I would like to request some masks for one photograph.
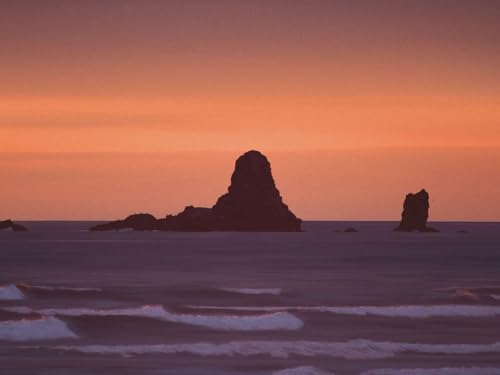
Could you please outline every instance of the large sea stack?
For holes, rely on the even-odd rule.
[[[427,223],[429,214],[429,194],[424,188],[419,192],[414,194],[410,193],[406,195],[403,208],[402,219],[399,225],[394,231],[404,231],[409,232],[413,231],[426,232],[438,232],[438,230],[427,226]]]
[[[301,220],[296,217],[283,202],[272,175],[270,163],[264,155],[257,151],[249,151],[237,159],[234,171],[231,178],[231,183],[226,194],[222,195],[212,209],[213,213],[219,220],[224,229],[231,230],[283,231],[300,231]]]
[[[184,211],[176,215],[169,215],[162,219],[156,219],[148,214],[133,215],[124,220],[120,220],[96,226],[90,229],[96,231],[109,230],[116,230],[128,228],[138,230],[193,231],[271,231],[292,232],[301,231],[301,221],[288,208],[284,203],[272,176],[270,163],[264,155],[257,151],[249,151],[238,158],[227,193],[221,196],[212,208],[187,206]]]

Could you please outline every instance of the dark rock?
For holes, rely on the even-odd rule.
[[[405,199],[401,222],[395,231],[405,231],[409,232],[413,231],[426,232],[440,232],[436,229],[427,226],[429,206],[429,195],[425,189],[415,194],[407,194]]]
[[[480,296],[478,294],[467,288],[457,288],[452,296],[453,299],[457,302],[476,302],[480,300]]]
[[[169,215],[162,219],[156,220],[153,216],[145,214],[133,215],[126,219],[96,226],[90,229],[95,231],[125,229],[129,228],[138,230],[193,231],[301,231],[301,221],[288,208],[284,203],[276,186],[271,171],[271,167],[266,157],[257,151],[249,151],[238,158],[227,193],[221,196],[212,208],[187,206],[182,212],[176,215]]]
[[[347,233],[355,233],[359,231],[355,228],[353,227],[349,227],[345,229],[344,232]]]
[[[20,224],[14,223],[12,220],[8,219],[9,220],[1,221],[0,222],[0,230],[8,229],[12,229],[14,231],[27,231],[27,228],[24,226]]]
[[[169,215],[164,219],[158,220],[158,229],[168,231],[209,231],[214,230],[214,218],[211,208],[188,206],[182,212],[176,215]]]
[[[27,228],[24,226],[23,225],[14,223],[11,228],[12,228],[13,231],[27,231]]]
[[[156,229],[157,225],[157,221],[155,217],[149,214],[143,213],[138,214],[134,214],[127,217],[126,219],[122,220],[113,221],[108,223],[97,225],[89,229],[92,231],[102,231],[119,230],[130,229],[142,231],[147,230],[152,230]]]
[[[220,225],[220,229],[227,230],[250,231],[301,231],[301,221],[288,208],[284,203],[276,186],[271,171],[271,167],[266,157],[258,151],[249,151],[238,158],[227,193],[219,198],[213,208],[213,213],[217,220],[217,225]]]

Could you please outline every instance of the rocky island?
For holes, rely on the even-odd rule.
[[[158,219],[148,214],[135,214],[124,219],[94,226],[90,230],[95,231],[118,230],[126,229],[141,230],[186,231],[271,231],[294,232],[301,230],[301,220],[294,215],[283,201],[279,191],[276,187],[272,174],[270,163],[264,155],[257,151],[248,151],[237,159],[228,192],[220,197],[212,208],[188,206],[180,213],[176,215],[169,215],[164,218]]]
[[[429,194],[424,188],[419,192],[414,194],[410,193],[406,195],[403,207],[402,218],[400,224],[394,231],[404,231],[409,232],[413,231],[426,232],[439,232],[438,230],[427,226],[427,224],[429,213]]]
[[[12,220],[8,219],[9,220],[0,221],[0,230],[9,230],[9,229],[13,231],[27,231],[27,228],[24,226],[20,224],[14,223]]]

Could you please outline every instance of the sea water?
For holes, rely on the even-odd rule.
[[[302,233],[249,233],[87,232],[90,222],[32,222],[27,224],[31,232],[0,232],[0,374],[89,374],[264,375],[395,374],[500,375],[500,223],[432,223],[441,233],[394,233],[392,222],[306,222]],[[358,233],[343,233],[346,227],[357,227]]]

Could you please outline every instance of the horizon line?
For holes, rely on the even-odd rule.
[[[396,223],[400,221],[400,219],[334,219],[300,219],[304,222],[370,222],[386,222],[390,223],[394,222]],[[16,219],[8,218],[13,221],[18,222],[98,222],[102,221],[117,220],[115,219],[61,219],[63,218],[55,219]],[[473,219],[465,220],[458,220],[454,219],[450,220],[445,220],[442,219],[438,220],[429,220],[428,223],[500,223],[500,219],[494,220]]]

